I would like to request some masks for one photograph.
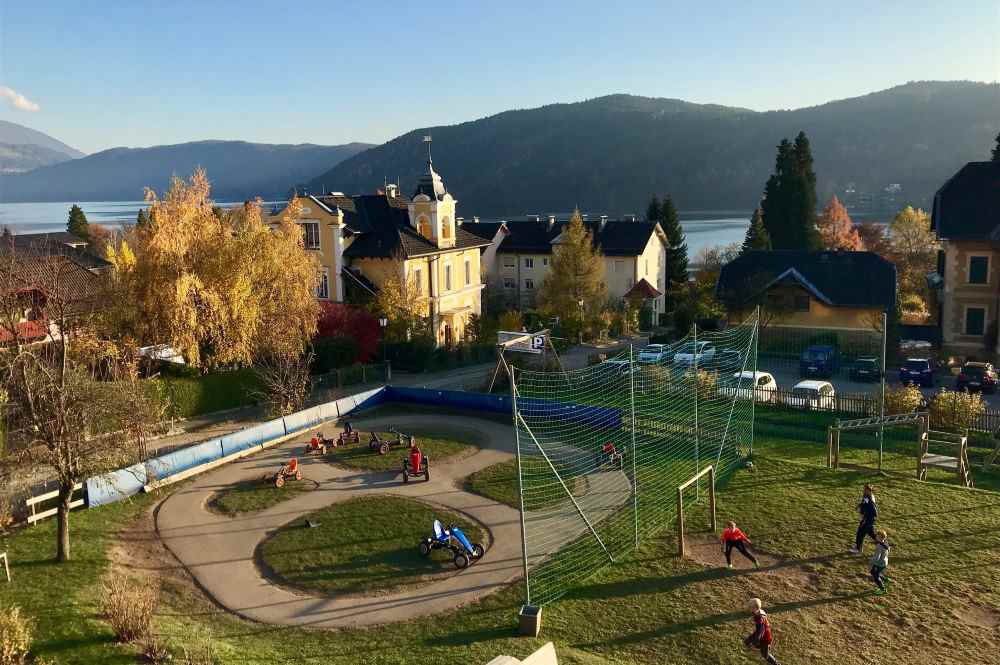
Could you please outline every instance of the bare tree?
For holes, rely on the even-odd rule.
[[[131,443],[143,439],[149,422],[157,418],[158,401],[145,391],[136,371],[136,353],[95,336],[89,324],[100,289],[100,277],[86,270],[56,248],[17,249],[12,243],[0,247],[0,342],[0,386],[8,393],[11,431],[9,444],[0,461],[0,469],[7,478],[34,476],[54,477],[58,485],[58,515],[57,560],[70,560],[69,514],[74,485],[88,478],[117,468],[138,459],[138,452]]]
[[[262,387],[260,394],[270,414],[276,416],[288,415],[300,409],[304,406],[310,387],[310,369],[314,355],[311,350],[304,354],[291,352],[272,352],[261,355],[255,364],[255,370]]]

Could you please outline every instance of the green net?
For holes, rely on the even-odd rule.
[[[705,332],[694,329],[687,337],[672,344],[632,349],[598,364],[568,372],[517,371],[514,378],[514,405],[527,577],[527,603],[539,606],[560,596],[602,567],[627,558],[643,539],[674,523],[677,487],[709,465],[715,465],[717,479],[727,477],[751,453],[755,402],[769,400],[768,381],[756,374],[756,317],[723,331]],[[706,499],[705,480],[691,487],[691,500]]]

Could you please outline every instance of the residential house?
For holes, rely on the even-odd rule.
[[[470,317],[481,313],[483,284],[480,268],[480,255],[491,243],[464,230],[456,217],[457,200],[450,194],[430,161],[410,200],[400,196],[395,186],[371,195],[346,196],[340,193],[305,196],[297,222],[303,226],[306,248],[315,254],[320,271],[316,298],[335,301],[351,300],[350,293],[372,296],[391,275],[395,277],[418,298],[425,299],[432,332],[437,344],[450,346],[464,339]],[[286,212],[284,207],[272,211],[270,222],[275,223]]]
[[[932,212],[932,227],[941,243],[938,272],[941,281],[932,285],[940,287],[941,316],[940,321],[943,347],[954,351],[967,353],[983,349],[991,353],[1000,352],[995,333],[1000,307],[1000,274],[997,263],[1000,258],[1000,162],[970,162],[964,166],[939,189],[934,198]]]
[[[612,220],[602,217],[598,220],[583,222],[593,236],[595,246],[603,255],[605,279],[610,300],[621,300],[632,294],[647,299],[655,313],[665,312],[664,283],[668,242],[665,234],[658,223],[632,220]],[[547,220],[511,221],[499,223],[466,223],[463,228],[476,235],[497,241],[495,255],[484,269],[489,284],[503,294],[505,301],[520,308],[533,307],[549,269],[554,248],[559,244],[561,234],[569,222],[550,216]],[[636,289],[642,281],[647,284]]]
[[[895,311],[897,280],[895,265],[872,252],[865,252],[776,250],[747,252],[722,267],[717,286],[717,297],[726,305],[729,322],[736,323],[744,320],[759,304],[762,309],[762,321],[769,326],[790,328],[869,332],[880,327],[883,312],[891,316]]]

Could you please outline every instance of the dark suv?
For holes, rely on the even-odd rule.
[[[831,345],[812,345],[805,349],[800,356],[800,376],[805,377],[831,377],[837,370],[838,360],[836,351]]]
[[[934,387],[934,374],[932,365],[930,359],[919,359],[911,358],[906,360],[900,368],[899,373],[899,379],[902,384],[915,384],[926,387]]]
[[[881,374],[880,363],[876,358],[870,357],[863,357],[857,359],[850,371],[850,378],[855,381],[862,382],[872,382],[881,380]]]
[[[998,378],[995,370],[990,363],[974,362],[968,362],[963,365],[956,381],[956,389],[960,391],[965,390],[973,391],[979,390],[985,393],[995,393],[997,389]]]

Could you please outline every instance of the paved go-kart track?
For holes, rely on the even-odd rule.
[[[391,423],[404,432],[408,429],[431,431],[478,445],[476,453],[446,463],[431,463],[431,482],[419,481],[403,484],[399,475],[343,469],[317,458],[299,455],[311,431],[271,449],[211,471],[164,500],[156,512],[156,530],[167,547],[220,605],[241,616],[262,623],[330,628],[390,623],[441,612],[479,599],[518,578],[522,572],[521,535],[517,510],[459,488],[463,477],[513,456],[513,429],[490,420],[467,417],[409,414],[391,419],[384,417],[352,420],[356,428],[368,431],[387,427]],[[336,502],[371,494],[390,494],[418,499],[467,514],[488,528],[491,538],[483,559],[447,578],[397,592],[370,596],[347,595],[313,596],[292,591],[267,581],[256,564],[255,552],[262,541],[279,527]],[[272,472],[291,456],[298,454],[304,477],[319,484],[316,489],[257,513],[231,518],[208,511],[207,505],[212,495],[228,486]],[[601,472],[600,492],[592,491],[577,499],[597,522],[629,498],[628,480],[619,472]],[[559,540],[564,545],[579,536],[586,527],[581,522],[579,530],[568,528],[558,515],[552,515],[559,523]],[[328,436],[337,429],[329,424],[322,428]]]

